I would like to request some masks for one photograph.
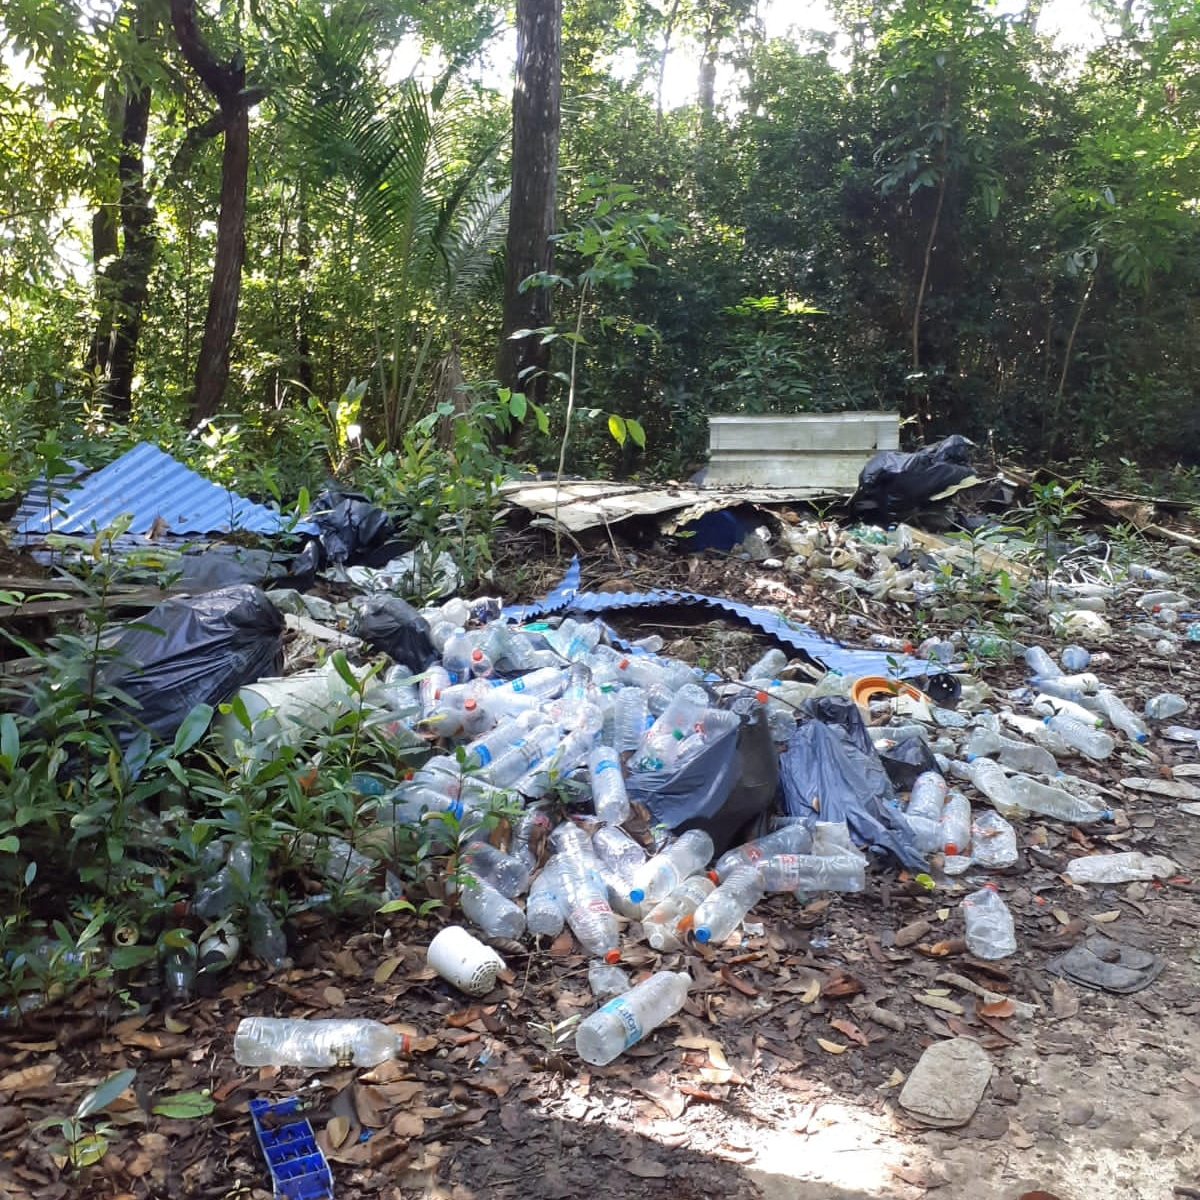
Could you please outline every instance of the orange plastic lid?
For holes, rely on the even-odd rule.
[[[954,843],[947,843],[944,849],[946,855],[957,856],[959,852],[957,845]]]
[[[714,870],[710,870],[706,872],[707,877],[715,884],[719,884],[720,880],[718,873]]]
[[[471,656],[474,661],[479,661],[483,659],[484,655],[482,650],[476,647]]]
[[[615,965],[620,962],[620,952],[616,948],[606,953],[604,957],[605,962],[611,965]]]
[[[474,698],[469,698],[464,701],[464,709],[467,711],[474,711],[478,706],[477,702]]]
[[[851,690],[851,697],[858,706],[866,708],[873,699],[886,698],[903,695],[932,705],[931,698],[912,685],[883,676],[867,676],[854,681]]]

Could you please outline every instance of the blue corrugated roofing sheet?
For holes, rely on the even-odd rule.
[[[208,481],[150,443],[140,443],[115,461],[85,478],[80,484],[57,488],[49,498],[44,487],[32,489],[13,521],[16,539],[28,542],[41,541],[49,533],[83,535],[103,529],[123,515],[132,515],[131,535],[148,535],[160,517],[170,535],[184,536],[243,531],[266,535],[282,533],[288,525],[282,514]],[[316,527],[304,521],[295,527],[298,532],[315,533]]]

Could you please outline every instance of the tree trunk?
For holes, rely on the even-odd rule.
[[[656,91],[656,109],[658,121],[661,123],[663,115],[663,95],[666,69],[672,38],[680,4],[680,0],[673,0],[672,5],[667,15],[665,24],[663,46],[659,62]]]
[[[920,368],[920,350],[919,346],[921,315],[929,277],[932,252],[939,229],[947,185],[947,169],[943,160],[935,209],[924,251],[923,266],[914,308],[911,335],[912,370],[916,373]]]
[[[91,375],[103,375],[106,370],[112,325],[113,274],[120,251],[116,205],[112,202],[109,176],[111,164],[107,161],[107,139],[94,164],[101,201],[92,219],[92,258],[96,306],[96,324],[85,361],[84,370]],[[103,107],[106,130],[115,138],[122,122],[125,100],[120,80],[114,76],[106,80],[103,97]]]
[[[550,289],[536,286],[521,291],[522,282],[533,274],[553,270],[554,251],[551,239],[556,227],[556,194],[560,125],[562,0],[517,0],[517,57],[513,107],[512,186],[506,250],[504,305],[501,342],[498,355],[498,377],[502,385],[525,393],[538,404],[544,402],[547,380],[544,373],[549,365],[549,349],[537,335],[514,340],[509,335],[521,329],[538,329],[552,323],[552,297]]]
[[[297,372],[299,381],[308,392],[312,393],[315,386],[314,370],[309,328],[311,301],[309,273],[311,269],[312,255],[311,228],[309,222],[307,185],[302,171],[298,186],[297,239],[297,270],[300,287],[296,316],[296,342]]]
[[[249,157],[249,109],[261,96],[245,90],[245,70],[239,53],[229,63],[218,62],[197,27],[195,0],[171,0],[171,17],[180,48],[189,65],[217,101],[224,119],[222,176],[215,257],[204,330],[195,373],[192,400],[192,421],[196,423],[211,417],[220,407],[228,379],[232,342],[236,327],[245,250],[245,219]]]
[[[127,417],[131,410],[137,348],[156,247],[153,210],[145,186],[144,153],[151,102],[151,90],[147,87],[126,99],[119,167],[121,186],[120,212],[124,243],[122,255],[116,275],[117,293],[109,351],[107,377],[102,395],[115,415]]]

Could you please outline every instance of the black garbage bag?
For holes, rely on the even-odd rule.
[[[785,809],[790,816],[815,817],[822,821],[845,821],[855,841],[877,853],[890,854],[908,869],[923,870],[928,866],[916,847],[902,814],[888,805],[894,796],[894,788],[868,734],[857,705],[843,697],[824,697],[806,702],[801,709],[806,719],[793,735],[779,762]]]
[[[429,623],[412,606],[402,599],[388,595],[377,595],[366,600],[354,622],[354,633],[365,641],[373,650],[385,653],[397,663],[405,666],[415,673],[421,673],[440,658],[431,640]]]
[[[779,783],[778,757],[764,717],[760,713],[757,718],[719,736],[679,770],[671,773],[634,773],[626,780],[629,798],[645,805],[656,819],[677,834],[695,828],[705,830],[713,840],[716,856],[762,832],[765,818],[772,810]]]
[[[923,739],[914,735],[900,741],[890,748],[878,751],[880,759],[891,783],[897,791],[909,791],[919,775],[931,771],[941,773],[932,751]]]
[[[112,648],[112,655],[99,672],[100,689],[116,689],[138,704],[136,709],[118,714],[128,729],[119,735],[126,746],[139,730],[147,730],[155,740],[170,741],[188,713],[198,704],[216,705],[229,699],[241,686],[282,671],[283,618],[262,590],[245,583],[192,598],[166,600],[121,633]]]
[[[960,435],[953,435],[940,442],[910,453],[883,451],[872,457],[862,469],[857,490],[849,503],[851,512],[860,517],[884,523],[898,519],[918,509],[933,497],[975,474],[969,458],[973,443]]]
[[[321,493],[313,503],[310,518],[320,529],[319,539],[326,561],[341,564],[359,560],[386,543],[392,534],[391,518],[361,494],[346,493],[331,489]]]

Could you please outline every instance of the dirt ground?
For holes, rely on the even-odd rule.
[[[476,1002],[459,994],[425,967],[424,948],[445,919],[380,918],[356,931],[310,919],[294,970],[269,979],[247,963],[217,995],[167,1012],[156,1009],[125,1015],[87,990],[0,1037],[0,1200],[10,1197],[257,1198],[271,1194],[245,1108],[254,1095],[308,1097],[340,1200],[573,1200],[585,1197],[795,1200],[914,1200],[925,1195],[976,1200],[1156,1200],[1200,1196],[1200,881],[1200,807],[1200,761],[1196,746],[1152,739],[1147,753],[1123,746],[1109,763],[1068,766],[1113,790],[1114,823],[1077,829],[1033,818],[1020,824],[1020,865],[991,877],[1016,916],[1019,950],[998,964],[965,954],[959,900],[988,875],[940,876],[932,894],[891,867],[873,866],[862,896],[772,897],[725,946],[660,957],[639,941],[625,940],[623,965],[636,975],[660,968],[688,969],[696,983],[684,1012],[608,1068],[585,1068],[570,1039],[556,1048],[551,1025],[593,1008],[584,956],[568,934],[550,943],[503,946],[509,969],[491,994]],[[233,1064],[231,1038],[239,1018],[252,1014],[371,1017],[406,1025],[416,1036],[413,1055],[367,1072],[245,1072]],[[994,1072],[978,1110],[960,1129],[925,1129],[897,1103],[901,1086],[928,1045],[955,1035],[976,1040],[990,1056]],[[776,604],[823,629],[845,631],[846,610],[750,565],[680,558],[672,585]],[[112,1106],[109,1154],[79,1176],[59,1168],[40,1118],[68,1115],[88,1089],[124,1066],[139,1068],[136,1090]],[[1119,996],[1066,982],[1049,970],[1055,956],[1097,932],[1162,957],[1163,973],[1143,992]],[[1198,696],[1197,660],[1160,661],[1118,642],[1101,672],[1134,707],[1163,689]],[[1168,882],[1075,886],[1061,874],[1070,857],[1107,847],[1170,855],[1181,868]],[[662,635],[715,670],[742,663],[763,646],[737,629],[679,617]],[[163,1096],[210,1088],[216,1110],[195,1120],[148,1115]],[[588,585],[639,587],[638,564],[590,563]],[[1197,794],[1183,800],[1122,786],[1127,779],[1176,780]],[[993,668],[981,675],[997,692],[1021,680],[1015,668]],[[872,628],[901,628],[897,613],[877,613]],[[522,582],[531,595],[545,588],[530,572]],[[1200,724],[1196,702],[1179,723]],[[989,1003],[969,989],[1000,994]]]

